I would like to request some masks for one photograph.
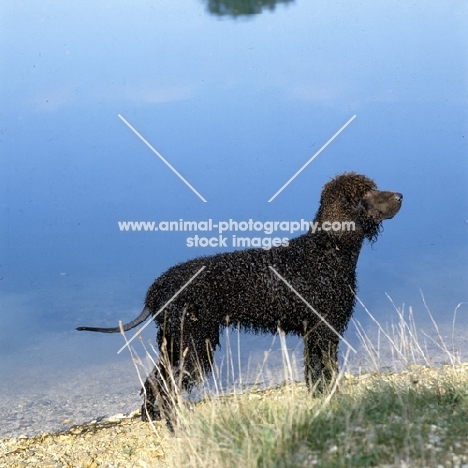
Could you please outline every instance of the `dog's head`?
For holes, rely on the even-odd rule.
[[[374,181],[363,175],[350,172],[337,176],[325,185],[322,191],[320,206],[316,218],[320,223],[327,222],[337,227],[339,223],[354,223],[355,229],[359,230],[371,241],[375,241],[378,235],[383,220],[393,218],[401,207],[403,195],[397,192],[378,190]],[[340,236],[339,229],[331,231]]]

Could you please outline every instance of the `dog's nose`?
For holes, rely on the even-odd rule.
[[[403,195],[400,193],[395,193],[395,195],[394,196],[397,202],[401,202],[403,198]]]

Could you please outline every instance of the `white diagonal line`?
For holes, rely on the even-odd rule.
[[[273,201],[295,178],[323,151],[350,123],[356,118],[355,114],[351,119],[336,132],[317,152],[291,177],[268,201],[269,202]]]
[[[157,155],[176,175],[196,194],[203,202],[207,202],[207,201],[174,167],[155,149],[122,115],[118,114],[118,116],[137,136]]]
[[[355,349],[346,341],[340,333],[335,330],[332,325],[327,322],[313,307],[307,302],[299,292],[294,289],[292,285],[288,283],[288,281],[281,276],[272,266],[269,266],[270,269],[289,287],[307,306],[310,309],[317,315],[319,319],[325,323],[354,353],[357,353]]]
[[[202,266],[189,281],[184,284],[173,297],[166,302],[163,307],[160,308],[152,317],[153,319],[158,315],[177,297],[207,266]],[[153,321],[149,320],[143,327],[137,331],[133,337],[129,340],[126,343],[117,353],[118,354],[132,342],[141,332],[147,326]]]

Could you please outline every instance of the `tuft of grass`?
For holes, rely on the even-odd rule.
[[[226,398],[212,398],[199,403],[183,415],[183,423],[177,434],[179,447],[176,466],[206,467],[337,467],[388,466],[435,466],[447,463],[468,463],[468,376],[468,366],[447,366],[441,371],[413,365],[412,369],[400,374],[376,374],[355,378],[349,377],[341,381],[338,392],[330,399],[312,398],[302,384],[255,392],[238,393]]]

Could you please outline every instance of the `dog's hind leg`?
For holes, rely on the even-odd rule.
[[[160,354],[157,364],[149,375],[142,390],[144,394],[144,400],[142,408],[142,420],[158,420],[164,418],[169,428],[172,432],[176,421],[176,408],[181,402],[181,393],[182,389],[190,393],[194,386],[202,382],[212,369],[214,354],[214,347],[219,344],[219,330],[211,330],[210,337],[203,340],[197,340],[186,330],[182,340],[182,344],[179,344],[180,336],[171,337],[162,333],[158,334]],[[214,339],[214,346],[210,343]],[[191,333],[197,331],[192,329]]]

